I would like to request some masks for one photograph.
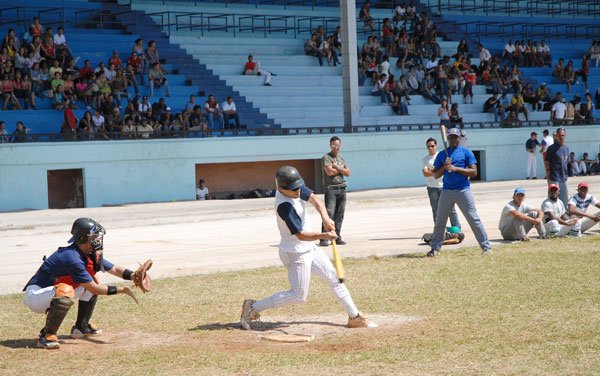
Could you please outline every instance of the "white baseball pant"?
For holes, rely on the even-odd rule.
[[[288,271],[288,279],[290,283],[290,290],[277,293],[267,298],[257,301],[253,304],[253,308],[259,312],[267,309],[287,306],[304,302],[307,298],[311,275],[313,273],[328,283],[334,295],[342,304],[350,316],[354,317],[358,314],[358,310],[353,302],[349,292],[345,285],[339,282],[336,271],[330,260],[322,250],[314,245],[313,250],[302,253],[292,253],[280,249],[279,254],[281,260]]]
[[[527,169],[526,174],[527,172],[527,178],[532,178],[537,177],[536,170],[536,153],[534,152],[526,152],[527,156]]]
[[[544,224],[548,236],[564,236],[568,234],[572,236],[579,236],[580,234],[582,220],[578,221],[575,225],[571,226],[562,225],[556,220],[550,220]]]
[[[593,220],[589,218],[582,218],[581,220],[580,218],[581,228],[581,233],[583,233],[592,228],[592,227],[598,223]],[[597,216],[600,215],[600,212],[593,214]]]
[[[51,301],[55,294],[55,290],[54,286],[50,286],[42,288],[36,285],[31,285],[26,288],[26,293],[23,302],[30,310],[36,313],[46,313],[46,311],[50,306]],[[92,298],[93,294],[80,285],[74,290],[75,298],[84,301],[88,301]]]
[[[265,79],[264,84],[270,84],[271,77],[271,73],[268,71],[261,70],[260,66],[260,62],[256,62],[255,68],[254,69],[254,73],[257,75],[261,75],[265,76]]]

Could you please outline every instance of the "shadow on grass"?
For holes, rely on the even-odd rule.
[[[14,349],[25,348],[37,348],[38,339],[25,338],[23,339],[16,339],[0,341],[0,346]],[[58,338],[61,345],[77,343],[67,335],[59,335]],[[100,340],[89,337],[85,337],[81,339],[95,344],[110,344],[110,342]]]
[[[381,241],[398,240],[419,240],[423,238],[419,237],[398,237],[396,238],[373,238],[368,240],[371,241]]]
[[[405,254],[400,254],[392,256],[394,258],[398,258],[403,259],[401,258],[410,259],[416,259],[427,258],[426,253],[407,253]]]
[[[291,327],[297,325],[307,324],[334,327],[346,327],[346,325],[320,321],[298,321],[280,322],[276,322],[254,321],[251,325],[253,331],[268,331]],[[233,323],[217,323],[201,325],[188,329],[188,331],[205,330],[211,331],[224,330],[241,329],[240,322],[235,322]]]

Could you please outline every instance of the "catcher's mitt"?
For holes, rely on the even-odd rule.
[[[141,291],[145,293],[152,289],[152,282],[150,276],[146,273],[151,267],[153,263],[151,259],[148,259],[144,264],[140,265],[140,267],[132,274],[131,279],[136,287],[140,288]]]

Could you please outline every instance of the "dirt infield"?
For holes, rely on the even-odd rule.
[[[105,258],[113,262],[133,269],[139,263],[150,257],[155,261],[151,275],[158,278],[256,268],[280,264],[277,251],[279,237],[274,219],[273,198],[266,199],[198,201],[140,204],[95,208],[30,211],[0,213],[0,238],[2,261],[0,268],[0,294],[18,293],[39,266],[43,255],[49,255],[59,246],[66,246],[73,220],[78,217],[91,217],[102,223],[108,231],[105,240]],[[371,191],[349,192],[342,234],[347,245],[338,247],[343,257],[363,257],[393,255],[417,252],[427,252],[429,248],[420,241],[422,234],[433,230],[432,216],[425,187],[414,187]],[[511,181],[474,183],[472,187],[478,210],[492,244],[498,244],[501,238],[497,227],[500,210],[511,199],[514,188],[520,186],[527,190],[526,201],[538,208],[546,194],[546,182],[542,180]],[[574,194],[578,182],[588,181],[591,194],[600,195],[600,176],[569,179],[569,193]],[[467,238],[461,245],[445,247],[444,249],[477,245],[472,233],[463,216],[459,214]],[[115,280],[112,276],[104,275],[100,279],[106,283]],[[319,223],[316,212],[312,211],[313,227]]]

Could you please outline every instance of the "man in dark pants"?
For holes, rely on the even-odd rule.
[[[566,132],[564,128],[558,128],[556,131],[556,136],[554,142],[554,144],[548,147],[544,161],[548,185],[557,184],[560,191],[560,199],[567,209],[569,199],[567,183],[568,177],[568,165],[570,152],[568,147],[565,143],[566,136]]]
[[[347,184],[343,177],[350,177],[350,169],[343,158],[339,154],[341,146],[341,141],[339,137],[335,136],[330,139],[330,145],[331,151],[323,156],[321,163],[323,170],[323,185],[325,189],[325,205],[329,216],[335,223],[335,229],[338,236],[336,243],[340,245],[347,244],[342,240],[341,233],[341,228],[344,217],[346,198],[346,188]],[[330,245],[328,239],[321,239],[319,245],[324,246]]]

